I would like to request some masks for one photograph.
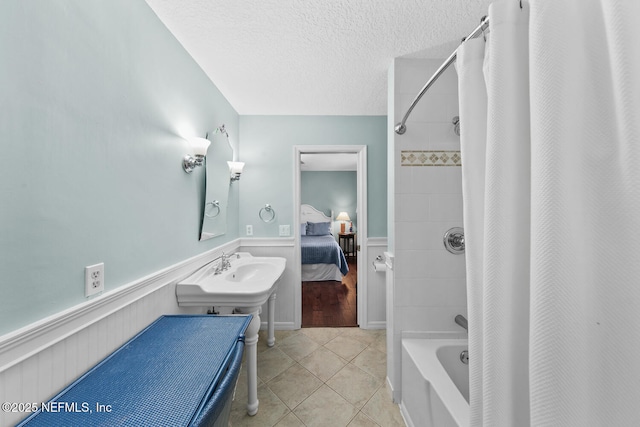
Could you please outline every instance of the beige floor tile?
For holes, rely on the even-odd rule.
[[[273,426],[289,412],[290,412],[286,405],[264,384],[258,388],[258,394],[259,406],[258,413],[254,416],[247,415],[246,410],[246,400],[239,400],[236,398],[233,402],[230,417],[230,424],[234,427],[269,427]]]
[[[384,383],[356,366],[352,364],[348,364],[325,383],[352,404],[358,409],[362,408],[380,387]]]
[[[371,347],[368,347],[357,356],[353,359],[352,363],[377,378],[383,380],[386,378],[386,355],[383,353]]]
[[[268,346],[267,341],[267,335],[268,335],[266,330],[260,330],[258,334],[257,352],[259,353],[269,349],[272,348]]]
[[[338,355],[348,361],[350,361],[366,348],[367,344],[352,338],[348,336],[341,335],[328,342],[324,346]]]
[[[393,403],[385,382],[386,372],[386,330],[363,330],[356,328],[306,328],[294,331],[276,331],[276,346],[270,349],[266,344],[266,330],[260,332],[258,347],[258,395],[260,402],[258,414],[253,417],[246,416],[246,369],[243,364],[238,381],[229,426],[290,427],[314,426],[385,427],[404,426],[398,406]],[[353,358],[350,363],[338,354]],[[354,354],[360,347],[364,348],[354,358]]]
[[[323,345],[340,335],[343,331],[339,328],[304,328],[300,330],[306,335],[317,343]]]
[[[268,387],[291,409],[293,409],[319,388],[324,383],[316,377],[301,365],[296,363],[285,371],[268,382]]]
[[[292,412],[288,414],[281,420],[274,426],[276,427],[305,427],[302,421]]]
[[[362,409],[362,412],[382,427],[405,427],[405,424],[399,409],[399,406],[393,403],[390,392],[388,390],[385,385],[378,390]]]
[[[301,333],[301,329],[297,329],[299,330],[276,330],[275,333],[276,345],[280,342],[281,342],[287,338]],[[265,332],[266,334],[266,329]]]
[[[370,329],[368,330],[357,328],[345,328],[344,332],[343,332],[342,336],[347,337],[351,337],[362,342],[366,344],[370,344],[376,340],[379,335],[381,330]]]
[[[386,354],[387,350],[387,346],[386,333],[381,333],[372,344],[369,345],[373,348],[374,348],[382,353]]]
[[[285,339],[279,343],[278,348],[297,361],[307,356],[320,346],[305,334],[299,333],[300,334],[293,335]]]
[[[346,365],[347,362],[331,351],[323,347],[320,347],[303,359],[298,362],[317,377],[324,382],[328,380]]]
[[[325,385],[324,385],[302,403],[294,410],[294,414],[308,427],[346,427],[357,413],[357,409],[338,394]]]
[[[267,382],[283,372],[295,363],[295,361],[277,347],[262,352],[258,354],[257,363],[258,377],[265,382]]]
[[[236,384],[235,395],[237,399],[246,399],[248,392],[247,380],[246,363],[242,363]],[[258,377],[257,382],[258,380],[258,386],[262,385],[264,382]]]
[[[283,341],[287,338],[300,334],[302,332],[299,330],[275,330],[275,342],[274,347],[277,347]],[[268,339],[268,331],[265,329],[261,329],[259,332],[259,339],[257,345],[257,349],[258,353],[270,349],[267,343]]]
[[[349,424],[348,427],[380,427],[379,425],[364,414],[360,411]]]

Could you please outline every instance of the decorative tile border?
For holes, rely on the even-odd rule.
[[[426,151],[404,150],[401,153],[401,166],[461,166],[461,158],[460,151]]]

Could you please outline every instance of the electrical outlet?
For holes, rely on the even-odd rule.
[[[279,236],[290,236],[290,225],[280,225],[279,228]]]
[[[248,236],[252,236],[253,234],[253,226],[251,225],[246,225],[246,235]]]
[[[104,290],[104,263],[97,264],[85,267],[85,297],[88,297]]]

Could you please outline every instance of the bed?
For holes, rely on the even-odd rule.
[[[302,204],[301,209],[301,222],[300,227],[301,239],[302,281],[340,281],[349,271],[345,255],[331,232],[332,219],[310,205]]]

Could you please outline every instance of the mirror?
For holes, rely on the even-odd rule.
[[[233,160],[233,151],[225,134],[215,134],[210,136],[211,143],[208,149],[205,164],[206,169],[205,202],[201,231],[200,241],[226,234],[227,220],[227,214],[228,196],[230,184],[230,174],[227,162]]]

